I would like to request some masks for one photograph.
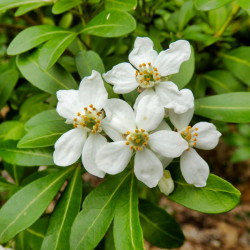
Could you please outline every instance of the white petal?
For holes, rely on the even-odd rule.
[[[56,109],[59,115],[67,119],[68,119],[68,123],[72,123],[74,118],[77,116],[77,111],[78,113],[81,109],[82,108],[78,98],[78,90],[60,90],[56,92],[57,96],[58,102]]]
[[[141,181],[149,187],[151,188],[156,186],[163,175],[163,169],[162,165],[160,161],[153,152],[145,148],[144,147],[143,151],[137,151],[135,156],[134,163],[134,171],[137,178],[137,179]]]
[[[161,130],[165,130],[172,131],[172,130],[165,120],[162,120],[162,121],[156,129],[151,132],[156,132]]]
[[[138,104],[137,110],[136,113],[136,123],[138,128],[144,129],[147,131],[151,131],[157,128],[162,121],[164,117],[164,110],[163,106],[161,106],[159,98],[157,95],[146,95],[148,96],[144,96]]]
[[[103,136],[99,134],[90,134],[87,139],[84,145],[82,153],[82,161],[83,165],[88,172],[93,175],[98,177],[103,178],[105,175],[106,174],[102,171],[98,169],[96,161],[96,156],[99,149],[107,143],[107,141],[104,136]]]
[[[134,44],[134,48],[129,55],[129,62],[137,68],[139,68],[139,65],[143,63],[147,63],[151,62],[152,65],[154,65],[155,60],[157,57],[157,53],[154,49],[153,51],[153,45],[154,47],[152,40],[146,37],[137,37]]]
[[[194,110],[194,108],[190,108],[192,109],[188,109],[185,113],[179,114],[175,113],[174,110],[170,109],[169,112],[169,118],[172,123],[175,127],[179,131],[188,126],[193,116]]]
[[[198,128],[197,133],[198,134],[196,143],[196,147],[200,149],[209,150],[214,148],[217,146],[219,139],[219,138],[221,135],[221,133],[220,132],[216,130],[216,128],[212,123],[204,122],[200,122],[196,124],[191,128]]]
[[[180,159],[180,168],[183,176],[187,183],[192,184],[197,187],[202,187],[206,186],[206,182],[209,174],[209,167],[208,165],[199,155],[193,148],[190,148],[190,150],[183,153]]]
[[[101,126],[102,128],[109,137],[114,141],[120,141],[125,139],[123,138],[121,133],[116,130],[111,126],[110,127],[109,120],[106,118],[104,118],[101,122]]]
[[[138,104],[143,97],[147,95],[155,95],[155,91],[151,88],[147,89],[146,88],[143,92],[138,95],[135,102],[133,107],[135,111],[136,109],[137,111],[137,108]]]
[[[154,151],[155,154],[161,162],[163,167],[164,168],[165,168],[172,162],[173,158],[171,158],[165,157],[155,152]]]
[[[188,89],[182,89],[180,92],[177,87],[173,82],[169,81],[167,82],[161,82],[156,85],[156,94],[160,96],[161,102],[164,107],[169,109],[173,109],[175,113],[181,114],[194,107],[194,97],[192,92]]]
[[[189,42],[184,40],[178,40],[178,41],[171,43],[168,49],[159,53],[158,57],[156,59],[155,63],[155,67],[157,67],[160,75],[163,76],[167,76],[173,74],[178,73],[181,65],[184,61],[186,61],[190,58],[191,52],[191,48]]]
[[[186,140],[184,140],[178,132],[175,132],[163,130],[154,133],[149,136],[149,145],[152,149],[154,151],[163,156],[171,158],[179,157],[183,152],[185,150],[188,148],[188,144]]]
[[[111,70],[104,74],[103,75],[103,79],[104,77],[105,81],[114,85],[114,92],[123,94],[124,93],[128,93],[137,88],[138,84],[138,83],[135,78],[135,70],[130,63],[120,63],[112,68]]]
[[[170,173],[168,170],[164,170],[163,176],[159,182],[158,185],[161,192],[168,196],[172,191],[173,193],[174,187],[174,183]]]
[[[101,110],[103,108],[106,101],[108,97],[108,94],[104,86],[103,80],[102,79],[100,73],[94,70],[93,69],[91,76],[87,77],[84,77],[81,82],[79,88],[79,98],[84,108],[92,104],[97,110]]]
[[[53,159],[56,165],[63,166],[67,166],[72,164],[78,160],[81,155],[83,147],[83,146],[86,140],[87,134],[85,130],[80,128],[75,128],[71,130],[70,130],[62,135],[56,142],[55,145],[55,150],[53,155]]]
[[[105,172],[106,173],[111,174],[113,175],[121,172],[125,169],[129,162],[132,156],[132,152],[133,152],[130,148],[130,147],[125,144],[125,141],[119,141],[117,142],[112,142],[107,144],[100,149],[97,154],[96,161],[99,169]]]
[[[110,99],[106,102],[105,109],[107,118],[109,121],[110,126],[117,130],[118,131],[122,134],[126,133],[128,131],[134,131],[136,127],[135,122],[135,117],[134,112],[130,105],[124,101],[119,99],[113,98],[114,99]]]

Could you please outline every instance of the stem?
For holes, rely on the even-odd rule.
[[[17,25],[11,24],[1,23],[0,26],[0,28],[8,28],[18,30],[22,30],[27,28],[27,26],[23,25]]]
[[[86,25],[85,18],[84,20],[82,8],[78,5],[79,15],[80,13],[80,18],[82,22],[83,27],[87,26]]]
[[[214,37],[220,37],[224,32],[230,23],[233,19],[234,17],[237,13],[239,9],[239,5],[238,5],[234,3],[233,4],[233,8],[231,14],[227,19],[224,24],[218,32],[214,34]]]

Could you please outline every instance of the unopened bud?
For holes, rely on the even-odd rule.
[[[168,170],[164,170],[163,175],[163,176],[159,182],[158,184],[160,191],[166,195],[167,197],[174,189],[174,183],[170,173]]]

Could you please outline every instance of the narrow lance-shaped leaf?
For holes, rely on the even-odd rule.
[[[57,140],[61,135],[71,129],[72,129],[72,125],[67,124],[63,121],[55,121],[53,122],[49,122],[40,124],[40,125],[33,128],[18,142],[18,148],[33,148],[44,147],[53,146]]]
[[[127,1],[121,0],[106,0],[105,3],[105,8],[108,9],[117,9],[127,11],[131,10],[136,8],[137,2],[137,0],[125,0]]]
[[[131,172],[127,172],[111,177],[92,191],[85,199],[83,203],[82,210],[78,215],[75,220],[72,227],[70,241],[70,249],[75,250],[91,250],[95,248],[98,244],[106,232],[113,218],[116,203],[119,198],[119,195],[122,187],[125,182],[131,174]]]
[[[185,239],[180,227],[173,217],[169,215],[166,211],[162,209],[150,202],[146,200],[140,200],[139,205],[141,224],[143,229],[143,233],[146,240],[152,244],[161,248],[175,248],[180,247],[183,243]]]
[[[18,80],[18,75],[19,77],[18,71],[15,69],[10,69],[12,68],[0,73],[0,108],[5,105],[6,102],[9,98]]]
[[[70,0],[72,1],[64,0],[60,0],[54,3],[56,4],[53,5],[52,12],[54,14],[60,14],[76,6],[81,4],[82,2],[82,0]]]
[[[3,206],[0,211],[0,242],[2,243],[6,242],[16,235],[19,232],[25,229],[35,222],[41,215],[47,207],[62,185],[65,180],[73,169],[74,168],[68,168],[53,174],[49,175],[39,179],[31,183],[13,195]]]
[[[22,122],[11,120],[13,121],[6,121],[0,124],[0,139],[7,140],[17,140],[19,139],[25,134],[24,125]]]
[[[134,18],[128,13],[124,11],[116,10],[111,9],[113,10],[107,10],[103,11],[93,18],[81,32],[102,37],[118,37],[129,33],[133,31],[136,27],[136,22]]]
[[[173,166],[170,171],[175,184],[175,188],[174,191],[168,198],[182,205],[197,211],[205,213],[211,213],[213,214],[226,212],[232,209],[239,203],[241,194],[240,192],[229,183],[222,179],[212,174],[209,175],[206,186],[202,188],[197,188],[192,185],[187,183],[183,178],[179,168],[177,166]]]
[[[195,0],[194,3],[195,3],[195,7],[199,10],[201,10],[205,11],[215,9],[220,7],[228,3],[234,1],[232,0]]]
[[[41,69],[38,63],[38,51],[34,51],[36,52],[23,54],[17,57],[17,64],[19,69],[27,80],[31,82],[33,85],[42,90],[49,93],[54,94],[61,89],[78,89],[77,85],[73,77],[59,65],[54,65],[49,71],[45,71]]]
[[[53,66],[65,50],[71,43],[76,37],[78,35],[75,33],[65,33],[67,34],[62,34],[58,35],[53,39],[50,40],[43,45],[39,51],[39,54],[38,61],[41,68],[47,71],[49,69]]]
[[[69,184],[69,185],[56,206],[55,210],[52,215],[49,222],[49,226],[47,230],[45,238],[42,245],[41,250],[48,250],[46,249],[55,250],[69,250],[69,238],[71,230],[71,227],[76,216],[79,211],[82,197],[82,189],[81,170],[81,166],[76,168],[75,172]]]
[[[114,220],[114,226],[113,230],[114,234],[114,238],[116,249],[123,250],[133,250],[131,249],[137,250],[144,249],[143,237],[139,219],[138,202],[137,185],[137,181],[133,175],[131,175],[128,182],[123,187],[122,192],[119,199],[117,203]]]
[[[195,100],[195,114],[210,118],[216,120],[222,121],[229,122],[243,123],[250,122],[250,93],[242,92],[238,92],[234,93],[231,93],[212,96],[201,98]]]
[[[10,55],[16,55],[27,51],[33,48],[46,41],[55,37],[59,34],[65,34],[69,33],[70,34],[72,32],[63,29],[59,27],[50,25],[39,25],[31,27],[30,27],[22,31],[13,39],[8,48],[7,53]]]
[[[18,149],[16,146],[17,143],[14,141],[4,141],[0,140],[0,157],[5,161],[10,164],[22,166],[29,167],[29,166],[54,165],[52,152],[53,154],[53,148],[28,149]]]

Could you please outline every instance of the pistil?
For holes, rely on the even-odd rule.
[[[148,133],[144,131],[146,130],[140,129],[135,129],[135,131],[131,133],[130,131],[127,131],[126,138],[126,142],[125,144],[131,148],[132,150],[136,150],[142,151],[145,146],[146,148],[149,138]]]

